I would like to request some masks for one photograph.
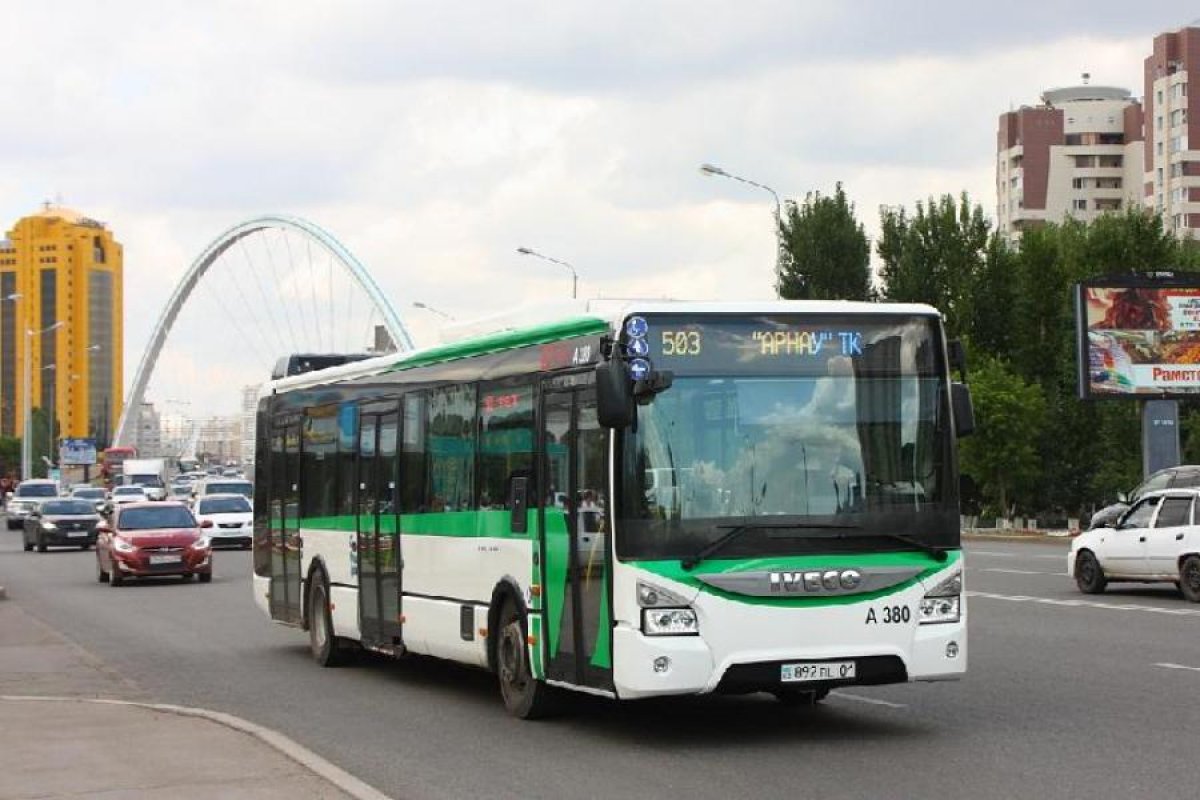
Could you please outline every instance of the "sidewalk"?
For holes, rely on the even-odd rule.
[[[188,708],[148,704],[138,687],[123,679],[99,660],[26,613],[12,598],[0,601],[0,800],[14,800],[100,796],[118,798],[355,798],[386,800],[385,796],[283,736],[229,715]]]

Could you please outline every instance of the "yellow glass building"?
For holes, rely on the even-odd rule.
[[[0,242],[0,434],[20,436],[23,429],[22,388],[26,336],[31,340],[31,408],[53,407],[61,437],[94,437],[100,449],[109,444],[123,404],[123,249],[104,224],[72,210],[47,203],[41,212],[20,219]],[[61,321],[57,329],[45,330]]]

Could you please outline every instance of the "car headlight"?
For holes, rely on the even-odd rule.
[[[690,608],[648,608],[642,610],[642,629],[644,634],[648,636],[693,635],[698,635],[698,620],[695,610]]]
[[[207,536],[202,536],[191,545],[192,549],[199,550],[203,550],[209,548],[211,544],[211,539]]]
[[[121,538],[114,538],[112,546],[116,551],[124,553],[132,553],[137,551],[137,547],[130,542]]]
[[[935,624],[954,623],[960,620],[961,612],[962,572],[957,572],[943,580],[925,594],[919,605],[919,624]]]
[[[41,526],[44,531],[53,531],[57,530],[57,525],[50,521],[43,521]]]

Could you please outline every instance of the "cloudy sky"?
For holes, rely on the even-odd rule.
[[[108,223],[125,248],[127,385],[166,299],[193,259],[223,230],[260,213],[299,215],[328,229],[366,264],[421,344],[437,341],[437,316],[411,307],[418,300],[461,319],[570,296],[570,274],[560,267],[515,253],[523,245],[575,264],[582,297],[766,298],[772,295],[774,251],[769,194],[697,171],[704,161],[774,187],[786,199],[844,184],[870,234],[877,228],[878,208],[965,189],[991,214],[994,204],[992,163],[997,115],[1090,72],[1093,82],[1141,90],[1141,64],[1156,33],[1193,23],[1177,6],[1020,0],[991,7],[959,2],[813,2],[802,0],[419,3],[392,1],[6,2],[0,34],[0,223],[9,225],[53,198]],[[266,322],[249,320],[250,269],[268,281],[267,257],[235,263],[229,255],[186,311],[151,384],[151,400],[191,401],[193,412],[234,410],[241,384],[258,380],[274,349]],[[304,289],[322,295],[328,282],[315,281]],[[367,320],[366,305],[341,313]],[[230,315],[234,295],[248,310]]]

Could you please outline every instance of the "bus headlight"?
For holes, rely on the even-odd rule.
[[[698,619],[695,611],[690,608],[655,608],[642,610],[642,631],[646,636],[698,635]]]
[[[924,595],[919,605],[919,624],[933,624],[954,623],[960,620],[961,610],[962,572],[957,572],[942,581]]]

